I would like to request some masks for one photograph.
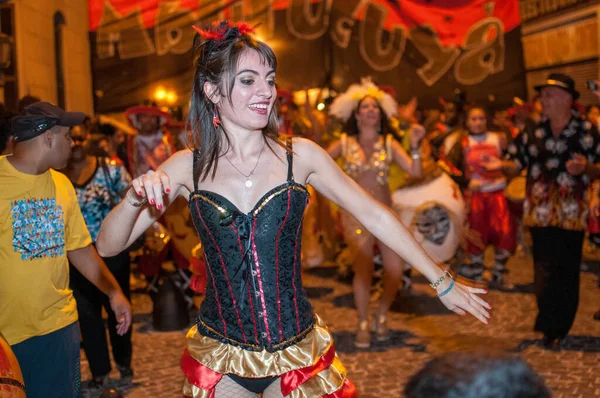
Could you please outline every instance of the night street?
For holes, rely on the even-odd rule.
[[[448,312],[435,297],[423,278],[417,276],[411,293],[401,292],[392,308],[390,323],[393,333],[392,340],[384,344],[376,343],[368,350],[354,349],[353,342],[356,314],[352,304],[351,286],[335,279],[335,268],[319,268],[305,272],[305,286],[315,308],[336,336],[338,353],[347,367],[350,378],[356,383],[361,397],[367,398],[384,397],[401,397],[403,385],[428,359],[439,353],[465,350],[474,351],[480,350],[498,353],[514,353],[520,355],[544,378],[556,397],[600,397],[600,322],[591,319],[600,304],[596,275],[591,272],[582,272],[581,300],[574,326],[560,351],[544,351],[535,340],[541,337],[532,331],[536,308],[532,282],[533,276],[531,258],[514,257],[508,265],[518,291],[510,294],[491,290],[487,297],[493,308],[493,316],[489,325],[485,326],[470,316],[463,318]],[[179,358],[184,345],[185,331],[161,333],[151,330],[151,304],[147,295],[135,294],[133,300],[135,314],[133,367],[135,372],[134,386],[127,389],[126,397],[179,397],[183,375],[179,368]],[[87,365],[83,360],[82,380],[90,380]],[[117,378],[119,373],[113,370],[111,376]]]

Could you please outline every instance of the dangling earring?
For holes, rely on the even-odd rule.
[[[216,130],[218,126],[221,125],[220,117],[219,117],[217,108],[216,104],[214,104],[213,115],[213,125]]]

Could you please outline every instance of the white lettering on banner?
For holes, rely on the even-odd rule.
[[[286,11],[286,23],[289,32],[300,39],[307,40],[313,40],[319,38],[325,34],[329,26],[329,20],[331,12],[331,8],[333,0],[321,0],[316,7],[316,10],[313,16],[313,6],[310,0],[290,0],[290,5]],[[296,10],[302,10],[299,12],[293,12]]]
[[[348,47],[351,38],[352,32],[352,28],[356,22],[354,20],[348,17],[340,17],[335,23],[334,28],[331,33],[331,37],[335,44],[339,47],[344,49]]]
[[[455,47],[445,47],[440,43],[439,38],[432,29],[427,27],[418,26],[411,29],[410,33],[411,41],[415,46],[428,60],[426,64],[416,71],[426,85],[431,86],[445,74],[446,74],[460,54],[460,49]]]
[[[331,38],[336,45],[344,49],[348,47],[352,34],[352,30],[355,24],[358,14],[362,8],[369,0],[347,0],[346,5],[349,9],[353,9],[351,16],[337,16],[338,20],[333,22],[333,29],[331,32]]]
[[[155,33],[156,53],[159,55],[164,55],[170,52],[177,54],[185,54],[192,46],[195,33],[193,29],[186,29],[182,27],[191,27],[197,19],[193,12],[188,12],[179,8],[177,3],[163,2],[159,4],[159,9]]]
[[[490,75],[504,70],[504,57],[505,53],[504,38],[504,26],[500,19],[492,17],[488,17],[479,21],[472,26],[467,34],[462,54],[455,64],[454,71],[455,76],[458,82],[465,85],[471,85],[478,84]],[[488,40],[490,35],[494,35],[493,40]]]
[[[190,50],[195,32],[188,28],[195,23],[204,25],[222,17],[227,6],[231,20],[243,19],[255,23],[262,22],[259,31],[266,39],[273,37],[275,27],[273,0],[247,0],[230,4],[224,0],[202,2],[197,12],[182,9],[179,2],[161,2],[154,30],[154,42],[144,27],[140,8],[125,16],[120,16],[107,0],[96,35],[96,52],[99,60],[118,56],[124,60],[153,54],[164,55],[168,53],[182,54]],[[290,0],[290,5],[285,11],[286,28],[291,35],[303,40],[316,40],[328,32],[335,45],[343,49],[349,48],[353,32],[357,32],[359,49],[362,59],[375,71],[380,72],[392,70],[401,62],[409,34],[402,25],[393,25],[388,32],[384,25],[390,11],[387,7],[369,0],[343,0],[346,7],[353,10],[351,15],[332,14],[334,0]],[[465,85],[473,85],[504,69],[505,50],[504,39],[504,26],[501,20],[492,16],[494,3],[483,6],[488,16],[474,24],[469,30],[461,46],[443,46],[434,30],[427,26],[417,26],[410,30],[411,41],[427,61],[416,72],[426,85],[432,86],[454,66],[453,74],[458,82]]]
[[[390,70],[396,67],[400,62],[405,49],[406,39],[406,35],[403,27],[398,25],[392,27],[389,39],[385,48],[382,39],[385,31],[384,24],[389,10],[385,7],[378,4],[368,3],[364,17],[360,22],[359,46],[362,57],[369,65],[373,69],[380,72]],[[372,21],[378,21],[375,29],[372,29]]]

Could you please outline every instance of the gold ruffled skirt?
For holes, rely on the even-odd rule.
[[[186,336],[187,348],[182,359],[182,369],[186,375],[183,390],[184,395],[196,398],[210,398],[214,396],[214,387],[223,375],[232,374],[245,378],[281,377],[282,393],[291,398],[314,398],[318,397],[335,398],[349,398],[357,396],[354,385],[346,378],[346,370],[335,352],[333,336],[317,315],[315,326],[301,341],[296,344],[275,352],[245,350],[200,334],[195,326],[190,329]]]

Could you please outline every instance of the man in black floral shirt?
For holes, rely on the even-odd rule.
[[[579,300],[580,266],[585,229],[588,216],[587,189],[589,182],[600,175],[600,170],[597,164],[600,160],[600,138],[595,127],[581,119],[573,109],[573,101],[579,97],[573,79],[566,75],[557,73],[549,75],[544,84],[534,88],[540,92],[540,99],[545,115],[538,125],[519,134],[508,149],[507,161],[488,163],[487,168],[502,167],[507,173],[515,175],[523,168],[527,169],[526,199],[524,205],[524,222],[530,229],[533,240],[533,253],[535,269],[535,288],[539,313],[535,325],[535,330],[544,333],[543,346],[551,347],[567,335],[573,323]]]

